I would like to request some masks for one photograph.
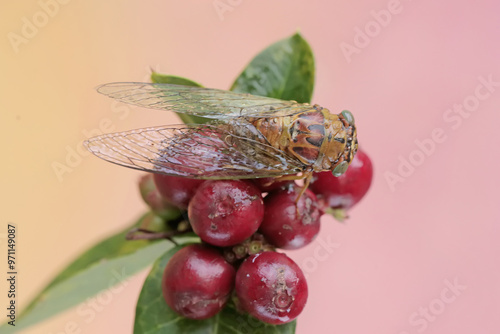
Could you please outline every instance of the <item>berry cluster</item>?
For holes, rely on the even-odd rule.
[[[282,324],[293,320],[299,315],[306,303],[308,291],[304,275],[298,265],[283,253],[276,252],[275,248],[288,249],[298,249],[312,242],[319,232],[321,214],[333,210],[347,210],[357,203],[369,189],[372,176],[372,165],[367,155],[359,150],[346,173],[337,178],[329,171],[315,174],[309,188],[299,197],[302,189],[292,181],[276,181],[271,178],[247,180],[198,180],[154,174],[155,190],[148,186],[149,195],[142,195],[154,211],[161,211],[161,202],[187,211],[190,227],[204,243],[186,246],[174,254],[164,270],[162,289],[166,303],[180,315],[193,319],[204,319],[214,316],[225,306],[229,299],[233,297],[238,308],[267,323]]]

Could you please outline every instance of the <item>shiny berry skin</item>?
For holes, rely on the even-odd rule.
[[[307,284],[304,276],[298,265],[284,254],[273,252],[264,252],[248,257],[241,265],[236,274],[235,289],[238,300],[238,305],[244,310],[256,318],[270,324],[283,324],[291,321],[297,317],[303,309],[307,300],[308,292]]]
[[[265,237],[267,241],[279,248],[286,249],[297,249],[303,247],[311,242],[316,236],[320,229],[320,223],[321,211],[316,197],[312,191],[306,190],[297,203],[295,202],[300,192],[301,188],[297,186],[293,186],[286,189],[276,191],[269,194],[264,198],[265,210],[264,219],[259,230]]]
[[[193,319],[205,319],[214,316],[224,307],[230,296],[234,285],[235,273],[233,266],[226,262],[220,252],[210,247],[198,244],[195,244],[184,247],[172,256],[165,269],[162,280],[162,289],[164,298],[167,304],[176,312],[185,317]]]
[[[154,174],[154,181],[158,190],[163,197],[169,202],[178,207],[185,210],[188,206],[189,202],[198,188],[205,180],[193,179],[188,178],[172,176],[160,174]]]
[[[223,247],[237,244],[242,242],[256,232],[262,221],[264,213],[264,207],[261,193],[257,187],[250,182],[238,180],[217,180],[215,181],[208,181],[201,185],[192,199],[188,208],[188,216],[192,227],[195,233],[204,241],[212,245]]]
[[[342,175],[337,177],[333,176],[331,172],[323,172],[315,174],[311,182],[310,189],[325,200],[326,204],[330,207],[334,208],[349,209],[360,201],[367,192],[371,184],[373,173],[373,168],[371,160],[362,150],[358,149],[358,151],[346,172]]]
[[[269,177],[267,178],[260,178],[254,179],[252,180],[262,192],[269,192],[271,191],[280,189],[285,187],[294,183],[293,181],[276,181],[276,178]]]

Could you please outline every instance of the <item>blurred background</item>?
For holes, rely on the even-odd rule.
[[[19,303],[21,309],[60,270],[89,246],[131,223],[146,209],[135,186],[141,173],[101,161],[83,150],[80,143],[90,135],[179,122],[175,115],[118,104],[94,92],[98,84],[115,81],[148,81],[151,70],[188,77],[209,87],[227,89],[253,56],[271,43],[300,31],[312,46],[316,59],[317,80],[313,101],[337,113],[346,108],[355,114],[361,146],[374,161],[375,179],[367,197],[351,211],[351,217],[345,225],[325,217],[317,241],[301,250],[287,253],[307,272],[310,299],[298,322],[297,333],[387,334],[500,333],[499,203],[500,117],[500,4],[496,0],[468,1],[383,0],[333,1],[249,1],[239,0],[134,2],[130,1],[29,0],[0,3],[0,110],[0,141],[2,156],[0,179],[1,252],[5,254],[6,223],[15,223],[18,229]],[[21,333],[67,334],[66,323],[75,322],[80,333],[132,333],[136,301],[147,270],[136,276],[90,319],[81,317],[74,308]],[[1,278],[0,302],[6,303],[6,281]]]

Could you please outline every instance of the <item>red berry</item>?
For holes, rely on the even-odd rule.
[[[297,203],[295,202],[300,192],[301,188],[297,186],[296,186],[270,193],[264,200],[265,206],[265,212],[264,219],[259,229],[260,231],[270,243],[279,248],[288,249],[298,249],[308,244],[315,238],[319,231],[321,212],[316,197],[312,191],[306,190]]]
[[[180,216],[180,211],[173,204],[168,201],[161,195],[156,186],[154,180],[154,174],[150,173],[145,173],[141,178],[139,182],[139,189],[142,197],[145,202],[151,209],[155,214],[167,220],[174,219]]]
[[[295,182],[291,181],[277,181],[276,178],[269,177],[267,178],[260,178],[254,179],[252,180],[262,192],[268,192],[279,189],[283,188]]]
[[[219,312],[225,305],[229,298],[234,285],[235,271],[233,267],[225,261],[221,254],[216,250],[202,245],[197,244],[184,247],[172,256],[165,269],[162,281],[162,289],[164,298],[167,304],[176,312],[185,317],[193,319],[205,319],[213,316]]]
[[[174,205],[185,210],[188,206],[188,204],[191,199],[199,186],[204,182],[204,180],[181,177],[172,176],[160,174],[154,174],[154,180],[157,188],[161,195],[167,200]]]
[[[296,318],[300,314],[304,307],[307,300],[308,292],[306,280],[302,272],[295,262],[294,262],[284,254],[273,252],[263,252],[251,256],[242,263],[236,274],[235,288],[239,303],[242,309],[246,311],[256,318],[267,323],[274,324],[281,324],[289,322]]]
[[[234,180],[219,180],[217,181],[208,181],[201,185],[192,199],[188,208],[188,214],[191,225],[195,233],[204,241],[210,244],[223,247],[237,244],[242,242],[256,232],[262,222],[264,211],[264,207],[261,194],[257,187],[248,181]]]
[[[342,175],[337,177],[333,176],[331,172],[323,172],[315,174],[311,183],[310,187],[318,196],[322,196],[328,206],[335,208],[349,209],[361,200],[368,190],[372,181],[373,171],[372,163],[369,157],[363,151],[358,149],[358,151],[346,172]]]

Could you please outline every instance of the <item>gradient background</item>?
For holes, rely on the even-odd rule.
[[[90,245],[130,223],[145,209],[136,189],[139,172],[109,164],[86,154],[59,181],[51,166],[55,162],[65,163],[68,148],[74,151],[85,137],[82,132],[98,128],[102,119],[111,119],[112,132],[178,122],[175,115],[120,105],[96,93],[93,87],[110,81],[146,81],[151,67],[159,71],[191,78],[209,87],[226,89],[257,51],[299,30],[311,44],[316,56],[317,78],[313,101],[338,112],[349,108],[356,116],[360,143],[374,161],[376,175],[368,196],[351,212],[351,218],[345,226],[325,217],[318,242],[289,254],[302,266],[308,268],[309,302],[299,319],[297,333],[387,334],[440,333],[473,333],[492,334],[500,332],[499,203],[500,86],[454,130],[444,119],[445,111],[474,94],[480,75],[500,82],[500,3],[496,1],[459,1],[401,0],[402,10],[348,62],[339,48],[341,43],[353,44],[356,26],[363,29],[373,18],[369,12],[386,9],[389,1],[234,1],[221,20],[212,1],[68,1],[16,54],[7,37],[8,32],[21,33],[23,16],[30,20],[41,8],[36,0],[8,2],[0,4],[0,99],[1,191],[0,212],[3,241],[8,221],[18,226],[19,304],[23,307],[65,265]],[[146,270],[134,278],[89,322],[77,314],[76,307],[22,333],[64,333],[67,322],[76,322],[81,333],[132,333],[136,302]],[[447,139],[392,190],[385,178],[387,172],[397,173],[399,158],[417,154],[416,140],[429,139],[434,128],[442,128]],[[429,321],[425,329],[410,322],[409,318],[424,307],[437,307],[447,280],[467,287]],[[334,241],[335,247],[326,257],[320,242]],[[5,303],[6,285],[1,278],[0,302]],[[0,255],[2,272],[5,267],[4,255]]]

